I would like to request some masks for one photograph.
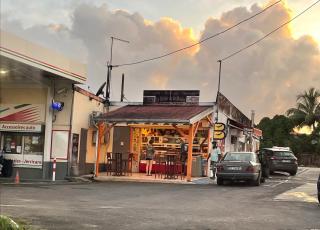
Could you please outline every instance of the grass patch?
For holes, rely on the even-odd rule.
[[[6,216],[0,215],[0,229],[3,230],[32,230],[32,228],[31,227],[26,225],[27,224],[21,221],[17,222],[14,221],[10,218]]]

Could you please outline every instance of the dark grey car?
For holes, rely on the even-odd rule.
[[[225,180],[234,181],[251,181],[254,185],[259,186],[261,182],[261,175],[262,177],[261,169],[261,165],[258,158],[256,154],[252,152],[227,152],[223,158],[217,165],[217,184],[222,185]]]
[[[294,156],[293,152],[286,148],[276,147],[272,147],[274,148],[265,148],[260,150],[259,153],[263,159],[265,159],[266,163],[266,167],[269,172],[266,174],[272,173],[275,171],[281,171],[290,173],[290,175],[296,175],[298,168],[297,158]]]

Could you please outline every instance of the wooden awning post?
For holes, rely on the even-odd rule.
[[[193,148],[194,130],[194,126],[192,123],[189,127],[188,142],[188,149],[187,172],[187,181],[190,182],[191,182],[192,168],[192,158]]]
[[[97,136],[98,134],[98,139],[97,152],[96,163],[95,176],[98,177],[99,173],[100,154],[101,150],[101,139],[104,134],[104,124],[101,122],[99,122],[98,127]]]

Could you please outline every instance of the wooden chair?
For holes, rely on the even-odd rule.
[[[132,176],[133,160],[133,155],[135,154],[131,153],[128,153],[128,158],[125,160],[123,160],[124,164],[125,174],[128,175],[130,174]]]
[[[117,176],[122,176],[125,170],[124,169],[124,163],[123,158],[122,160],[123,155],[124,154],[120,153],[116,152],[118,153],[113,153],[113,158],[111,159],[115,160],[114,166],[115,164],[114,171],[114,175]]]
[[[164,154],[156,154],[155,158],[156,166],[154,169],[155,180],[157,177],[157,176],[162,179],[163,171],[165,169],[166,165],[166,159]]]
[[[107,152],[106,154],[105,161],[105,166],[107,175],[114,173],[114,169],[115,159],[112,158],[112,154],[111,152]]]
[[[168,151],[166,155],[166,173],[165,178],[170,179],[177,179],[177,168],[178,156],[175,151]]]
[[[177,156],[176,165],[176,172],[177,178],[179,174],[180,175],[180,179],[183,180],[185,176],[185,170],[186,170],[185,168],[186,162],[183,162],[180,157],[180,155]]]

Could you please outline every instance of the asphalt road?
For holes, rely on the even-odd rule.
[[[301,170],[299,175],[293,177],[279,174],[275,175],[260,187],[256,187],[240,183],[236,184],[221,186],[214,184],[201,185],[162,184],[115,182],[55,185],[43,184],[21,185],[1,185],[1,197],[0,213],[25,220],[40,229],[109,229],[113,230],[122,229],[159,229],[163,230],[176,229],[256,229],[320,229],[320,208],[315,199],[315,182],[320,169],[306,169]]]

